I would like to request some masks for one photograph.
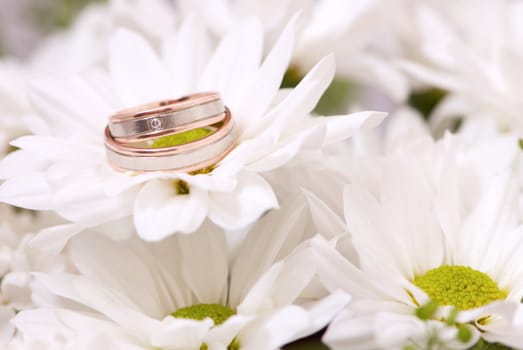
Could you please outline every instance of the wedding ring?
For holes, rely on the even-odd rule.
[[[160,101],[129,108],[118,112],[111,116],[108,126],[110,132],[115,141],[122,143],[133,143],[142,140],[148,140],[166,135],[200,127],[204,127],[210,125],[220,122],[224,116],[225,107],[218,93],[214,92],[206,92],[186,96],[178,99]]]
[[[233,148],[235,140],[233,129],[233,123],[230,112],[226,107],[221,117],[221,125],[217,126],[208,126],[214,129],[212,133],[200,139],[179,145],[161,148],[141,147],[140,143],[134,145],[119,143],[112,134],[108,125],[105,130],[105,142],[107,157],[112,166],[121,171],[128,171],[128,170],[140,172],[159,171],[181,171],[188,172],[204,168],[215,164],[225,157]],[[190,130],[194,128],[194,124],[191,124]]]

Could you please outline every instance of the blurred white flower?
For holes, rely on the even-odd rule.
[[[198,18],[202,18],[206,25],[216,37],[220,38],[238,23],[248,18],[256,18],[261,21],[266,40],[269,44],[275,41],[279,32],[296,12],[301,12],[298,27],[296,43],[291,62],[291,68],[295,74],[301,75],[308,71],[324,56],[334,53],[336,61],[336,74],[346,79],[381,90],[396,101],[404,100],[409,92],[406,78],[396,67],[374,51],[372,47],[378,33],[380,19],[383,14],[380,8],[380,2],[373,0],[321,0],[317,1],[307,0],[278,1],[256,0],[239,1],[221,0],[198,0],[194,1],[177,1],[182,13],[194,13]]]
[[[159,45],[161,36],[166,32],[175,29],[174,8],[164,0],[133,1],[123,0],[114,0],[109,4],[92,4],[86,7],[77,17],[70,28],[54,33],[43,40],[27,60],[23,62],[9,56],[0,58],[0,155],[6,154],[8,150],[8,142],[20,136],[36,132],[40,126],[35,120],[34,113],[26,97],[26,84],[30,80],[42,77],[54,77],[67,76],[97,67],[107,67],[107,47],[111,33],[116,28],[124,27],[133,29],[142,33],[152,42]]]
[[[67,264],[64,256],[50,256],[31,248],[29,243],[37,230],[48,225],[54,225],[59,222],[54,216],[43,213],[39,215],[26,211],[18,211],[7,205],[1,204],[0,209],[0,345],[6,346],[14,335],[14,327],[10,322],[17,311],[32,307],[30,287],[29,286],[32,280],[31,273],[35,271],[45,271],[49,272],[64,271]]]
[[[151,43],[160,45],[165,34],[173,31],[178,23],[179,19],[179,15],[176,11],[172,1],[168,0],[110,0],[110,11],[114,22],[113,27],[118,28],[124,27],[139,32],[149,39]]]
[[[292,52],[294,20],[288,26],[264,61],[260,64],[263,38],[261,26],[255,21],[247,21],[224,39],[209,59],[204,30],[189,18],[178,32],[167,39],[163,47],[163,62],[140,36],[127,31],[116,32],[110,47],[110,77],[98,72],[69,81],[44,81],[32,83],[30,94],[31,101],[41,117],[37,124],[48,126],[35,131],[38,135],[19,138],[11,144],[22,149],[7,156],[0,165],[1,178],[7,179],[0,188],[0,199],[11,204],[39,210],[50,209],[74,223],[67,232],[133,219],[138,235],[147,240],[158,240],[176,232],[193,232],[207,217],[219,226],[229,229],[241,228],[253,222],[266,211],[277,206],[277,198],[262,173],[282,167],[303,150],[314,149],[343,140],[360,128],[375,127],[384,117],[385,113],[365,112],[327,118],[313,117],[309,114],[330,82],[334,73],[333,57],[328,57],[319,62],[296,88],[288,92],[279,92],[279,86]],[[158,172],[142,174],[116,172],[108,165],[103,144],[103,130],[110,114],[125,107],[200,91],[217,90],[231,111],[236,127],[238,146],[208,174],[196,174]],[[191,188],[188,194],[177,193],[174,184],[183,180]],[[120,225],[120,231],[130,232],[127,226]]]
[[[175,235],[157,243],[147,243],[135,237],[125,241],[117,242],[91,232],[75,236],[70,243],[70,257],[79,274],[39,274],[33,291],[35,302],[43,308],[19,313],[14,322],[22,335],[37,339],[61,332],[63,327],[87,337],[104,335],[138,349],[276,349],[284,344],[321,330],[350,299],[343,292],[328,294],[314,283],[316,268],[307,242],[299,244],[310,235],[305,204],[290,204],[268,214],[258,222],[248,234],[234,256],[230,254],[224,233],[214,225],[205,225],[192,235]],[[57,319],[62,325],[43,321],[47,319]]]
[[[418,149],[403,153],[398,151],[381,158],[363,157],[355,161],[357,173],[344,190],[345,218],[348,232],[331,243],[318,237],[312,246],[323,260],[319,268],[319,276],[329,290],[343,289],[355,297],[348,308],[331,323],[323,340],[334,349],[402,349],[406,346],[423,347],[433,343],[438,348],[467,349],[481,337],[489,342],[495,342],[518,348],[523,340],[523,327],[520,301],[523,295],[521,251],[523,245],[518,206],[519,192],[514,171],[517,147],[511,140],[500,140],[473,151],[475,160],[455,146],[456,139],[449,135],[431,147],[419,144]],[[512,154],[505,162],[492,163],[496,171],[483,172],[482,167],[490,167],[489,159],[501,154]],[[320,204],[325,210],[313,212],[325,221],[341,221]],[[427,304],[431,299],[440,305],[432,310]],[[453,307],[460,310],[453,316]],[[472,166],[476,162],[476,172]]]
[[[418,41],[419,55],[415,57],[404,57],[403,67],[419,82],[426,85],[438,87],[449,92],[448,96],[444,99],[431,116],[430,122],[433,129],[440,130],[448,126],[448,121],[456,118],[475,119],[494,123],[498,131],[523,134],[523,125],[520,111],[523,106],[519,93],[522,87],[520,63],[523,58],[523,21],[523,3],[516,1],[473,1],[457,1],[443,8],[434,4],[430,6],[419,2],[414,17],[419,29],[420,37]]]
[[[103,62],[103,54],[110,27],[109,14],[105,6],[101,5],[90,6],[79,16],[70,30],[53,35],[42,42],[27,62],[21,62],[9,57],[0,59],[0,157],[8,152],[8,142],[18,137],[32,132],[33,111],[26,97],[26,84],[28,79],[40,76],[51,75],[55,76],[66,75],[81,71]]]

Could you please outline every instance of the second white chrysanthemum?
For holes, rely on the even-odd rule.
[[[212,225],[203,227],[192,235],[174,235],[161,242],[147,243],[135,237],[127,241],[115,242],[103,236],[88,232],[71,239],[71,260],[79,272],[74,274],[38,274],[33,296],[40,309],[23,312],[17,315],[15,323],[22,335],[32,338],[46,340],[64,332],[71,332],[90,338],[106,336],[127,346],[122,349],[267,349],[274,349],[322,329],[349,300],[348,295],[342,292],[329,294],[324,289],[310,288],[314,280],[316,269],[309,246],[305,243],[293,249],[310,235],[305,206],[291,203],[283,209],[271,212],[258,222],[239,247],[237,254],[231,256],[224,232]]]
[[[491,164],[499,170],[488,178],[475,171],[470,160],[473,153],[478,165],[485,167],[489,152],[516,154],[517,147],[515,141],[491,143],[482,156],[478,149],[465,153],[455,152],[455,138],[448,136],[433,147],[427,147],[418,154],[400,152],[381,159],[360,159],[358,170],[367,175],[356,178],[345,190],[345,217],[350,235],[341,236],[337,244],[348,241],[354,250],[332,249],[328,243],[318,238],[314,245],[323,261],[320,275],[328,289],[342,288],[354,296],[354,301],[329,327],[324,339],[333,349],[419,349],[465,349],[475,344],[480,336],[485,341],[520,348],[523,341],[523,329],[521,299],[523,295],[523,228],[519,223],[518,188],[510,161],[503,166]],[[434,151],[442,145],[446,149],[439,158]]]

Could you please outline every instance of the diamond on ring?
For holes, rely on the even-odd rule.
[[[153,118],[149,120],[149,124],[151,129],[156,130],[160,129],[162,126],[162,121],[158,118]]]

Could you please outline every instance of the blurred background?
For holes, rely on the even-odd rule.
[[[43,37],[54,31],[67,28],[78,13],[87,5],[91,3],[98,3],[107,1],[105,0],[0,0],[0,55],[7,54],[15,56],[22,59],[27,57],[37,46]]]

